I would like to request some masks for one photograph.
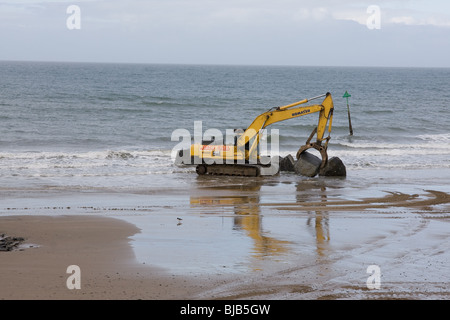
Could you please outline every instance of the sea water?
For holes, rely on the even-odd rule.
[[[335,109],[329,151],[330,156],[338,156],[345,164],[350,176],[355,172],[369,172],[379,169],[439,169],[445,177],[450,170],[450,134],[448,122],[450,115],[449,101],[450,69],[400,68],[236,66],[57,63],[31,62],[0,62],[0,179],[3,187],[30,186],[46,188],[50,185],[88,187],[114,187],[126,185],[148,187],[163,180],[177,181],[190,178],[190,171],[175,166],[171,158],[173,149],[179,141],[171,141],[172,132],[180,128],[194,132],[194,121],[202,121],[202,129],[217,128],[225,134],[226,129],[246,128],[255,117],[273,107],[284,105],[329,92],[333,97]],[[279,129],[281,155],[294,154],[304,143],[317,122],[317,113],[274,124],[267,130]],[[353,133],[350,137],[348,110],[350,114]],[[348,102],[342,97],[346,90],[351,94]],[[310,103],[320,103],[319,99]]]

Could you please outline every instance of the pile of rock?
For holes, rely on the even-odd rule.
[[[294,172],[300,175],[309,177],[313,177],[317,175],[324,176],[346,176],[346,168],[341,159],[337,157],[333,157],[328,159],[327,163],[324,168],[320,168],[322,161],[320,158],[310,153],[305,151],[300,156],[299,160],[294,160],[294,158],[290,155],[280,158],[280,171]]]
[[[20,237],[16,237],[6,236],[3,234],[1,234],[0,237],[0,251],[11,251],[18,247],[24,240],[24,238]]]

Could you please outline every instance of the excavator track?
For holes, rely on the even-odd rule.
[[[261,165],[239,164],[213,164],[209,165],[205,164],[197,165],[196,170],[197,174],[202,175],[207,175],[205,174],[214,175],[221,175],[236,176],[257,177],[261,175]]]

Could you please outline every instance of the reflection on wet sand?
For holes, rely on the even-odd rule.
[[[233,220],[233,229],[244,231],[246,235],[253,240],[253,246],[252,255],[254,258],[261,259],[268,256],[274,256],[286,253],[289,249],[290,242],[281,240],[268,236],[262,226],[262,216],[260,210],[260,194],[261,182],[255,182],[250,184],[236,185],[213,189],[218,190],[235,191],[229,196],[211,196],[211,195],[191,197],[190,202],[192,206],[198,205],[203,206],[208,205],[229,206],[233,207],[234,216]],[[250,192],[248,195],[235,195],[236,191],[240,193]]]
[[[208,206],[231,207],[234,214],[233,223],[233,229],[244,231],[246,235],[253,240],[253,245],[252,256],[259,259],[283,255],[292,251],[294,243],[289,241],[278,239],[268,235],[269,232],[265,231],[262,225],[263,217],[261,214],[261,186],[267,185],[267,181],[261,180],[254,180],[250,182],[237,180],[241,183],[217,185],[213,184],[209,185],[210,181],[199,180],[200,190],[205,190],[204,195],[199,195],[191,196],[190,201],[191,206]],[[318,256],[323,257],[327,249],[330,240],[329,221],[328,212],[323,210],[317,210],[313,211],[307,211],[309,216],[307,220],[307,226],[311,227],[313,231],[313,237],[315,238]],[[306,184],[301,182],[296,184],[297,192],[297,197],[296,201],[298,204],[315,200],[314,198],[319,194],[324,207],[326,207],[327,198],[325,186]],[[317,193],[315,188],[319,188]]]
[[[307,211],[308,213],[307,225],[314,229],[314,234],[316,241],[317,253],[319,257],[323,257],[326,251],[330,240],[329,221],[329,215],[328,211],[316,210],[314,211]],[[323,185],[316,186],[314,185],[302,183],[297,183],[297,203],[304,203],[310,201],[310,191],[313,189],[318,189],[317,195],[318,193],[320,196],[320,200],[319,202],[326,206],[327,198],[326,191],[326,187]]]
[[[335,179],[303,179],[287,176],[276,179],[227,179],[212,177],[208,179],[199,179],[190,194],[191,208],[196,214],[219,215],[227,218],[227,231],[230,227],[240,234],[238,241],[251,239],[251,249],[244,248],[245,268],[250,271],[261,270],[265,272],[253,272],[209,291],[206,295],[229,299],[281,297],[333,299],[353,296],[370,297],[409,297],[448,296],[448,290],[441,291],[447,284],[446,274],[442,267],[449,258],[444,247],[448,236],[447,227],[450,209],[450,193],[436,190],[425,190],[416,194],[414,188],[399,191],[383,190],[378,186],[362,192],[357,188],[345,186]],[[367,266],[374,264],[383,268],[383,289],[374,292],[367,289]],[[426,289],[418,290],[418,283]],[[430,275],[430,269],[436,271]]]
[[[254,242],[253,256],[257,258],[262,258],[268,256],[280,255],[287,252],[290,242],[276,239],[267,235],[262,228],[262,217],[260,214],[260,207],[257,203],[256,205],[245,205],[241,206],[237,205],[235,207],[234,230],[244,230],[246,233]]]
[[[433,206],[434,216],[449,217],[446,207],[437,208],[434,206],[448,206],[450,202],[450,195],[444,192],[428,190],[422,195],[386,191],[378,197],[351,199],[342,198],[339,184],[329,180],[314,180],[240,179],[209,178],[211,179],[197,179],[197,186],[190,195],[190,204],[194,212],[205,214],[219,214],[232,217],[232,229],[237,232],[251,239],[251,247],[248,251],[249,259],[246,264],[253,270],[261,270],[263,261],[296,261],[290,271],[308,265],[315,268],[315,276],[327,277],[335,264],[336,249],[342,242],[344,235],[340,232],[336,232],[334,242],[332,241],[330,216],[340,225],[342,215],[335,213],[345,211],[349,221],[353,222],[352,216],[361,217],[361,213],[379,213],[381,209],[391,213],[390,208],[404,208],[422,214]],[[304,223],[305,228],[282,224],[286,221]],[[281,228],[274,232],[271,227],[286,228],[286,234]],[[310,231],[310,238],[304,233],[304,231]],[[274,218],[281,223],[273,224]],[[314,261],[306,262],[312,257]],[[290,217],[295,217],[293,221]]]

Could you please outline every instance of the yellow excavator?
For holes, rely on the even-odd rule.
[[[279,173],[279,160],[259,155],[258,147],[263,129],[274,123],[315,113],[319,113],[318,125],[314,129],[304,145],[300,147],[296,155],[298,160],[302,153],[308,149],[313,148],[320,152],[322,158],[321,169],[325,166],[328,160],[327,149],[331,131],[334,106],[330,92],[311,98],[302,100],[288,105],[272,108],[258,116],[246,130],[236,130],[234,145],[214,144],[214,140],[190,145],[190,150],[178,150],[179,164],[190,165],[196,165],[196,172],[200,175],[210,174],[217,175],[252,176],[273,175]],[[301,106],[311,101],[324,97],[323,103],[306,106]],[[328,126],[328,136],[324,137]],[[316,140],[311,142],[315,134]]]

